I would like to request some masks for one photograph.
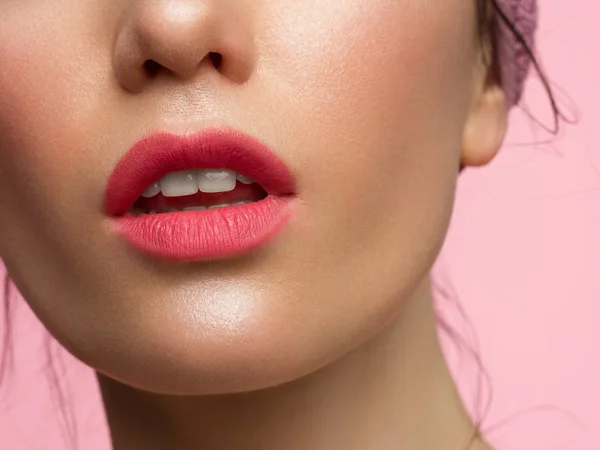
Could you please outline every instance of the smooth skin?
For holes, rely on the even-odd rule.
[[[0,255],[21,292],[45,326],[74,355],[98,371],[115,450],[367,450],[460,450],[487,447],[473,438],[474,428],[457,394],[438,342],[428,274],[444,240],[451,214],[459,165],[483,165],[496,155],[508,126],[506,97],[486,66],[490,44],[479,39],[475,1],[335,0],[0,0]],[[153,131],[189,132],[216,126],[234,127],[265,142],[287,163],[296,177],[298,199],[291,222],[281,235],[257,252],[231,260],[173,264],[141,256],[112,231],[102,205],[108,176],[130,146]]]

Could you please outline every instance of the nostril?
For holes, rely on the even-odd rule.
[[[143,65],[147,73],[152,77],[156,76],[161,67],[161,65],[157,62],[153,60],[146,60]]]
[[[144,62],[143,67],[147,74],[151,77],[155,77],[163,66],[159,63],[154,60],[150,59]],[[211,63],[215,69],[219,70],[221,69],[223,57],[220,53],[212,52],[207,55]]]
[[[212,52],[208,55],[214,67],[218,70],[220,69],[222,65],[222,61],[223,57],[220,53]]]

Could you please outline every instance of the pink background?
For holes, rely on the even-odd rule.
[[[578,112],[579,125],[565,127],[560,136],[547,145],[521,145],[544,142],[549,138],[519,111],[514,115],[512,133],[501,156],[491,167],[467,172],[461,180],[453,225],[436,269],[437,276],[450,278],[472,327],[469,342],[476,346],[490,379],[493,401],[482,425],[498,450],[600,450],[600,259],[600,94],[599,5],[589,0],[542,0],[541,52],[545,66],[569,111]],[[0,415],[0,450],[66,450],[62,435],[67,429],[58,421],[57,402],[46,375],[48,368],[44,332],[25,306],[19,305],[12,377],[5,382]],[[92,373],[67,355],[62,355],[61,382],[69,394],[66,406],[76,412],[79,447],[86,450],[108,450],[108,440],[99,398]],[[471,405],[476,380],[473,360],[446,341],[449,361],[467,402]],[[534,79],[526,98],[529,110],[549,124],[547,102]],[[458,318],[453,302],[440,297],[439,308],[447,317]]]

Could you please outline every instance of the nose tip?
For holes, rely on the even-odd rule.
[[[241,83],[249,77],[253,66],[252,40],[238,18],[234,18],[219,11],[217,2],[180,0],[140,0],[133,3],[120,27],[115,44],[114,53],[114,69],[116,78],[123,87],[132,92],[139,92],[153,79],[160,75],[175,77],[182,80],[192,79],[201,70],[215,71],[234,82]]]

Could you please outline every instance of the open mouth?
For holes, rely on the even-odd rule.
[[[185,135],[163,133],[151,135],[135,144],[121,159],[109,178],[105,196],[105,211],[113,230],[135,249],[158,258],[174,260],[202,260],[228,257],[252,250],[269,242],[282,230],[291,217],[291,206],[296,198],[292,173],[273,151],[255,139],[234,130],[218,130],[213,129]]]
[[[197,211],[223,208],[252,203],[265,199],[268,194],[260,185],[248,177],[228,169],[200,169],[174,172],[167,174],[160,180],[149,186],[134,204],[129,213],[135,216],[150,214],[161,214],[185,211]]]

